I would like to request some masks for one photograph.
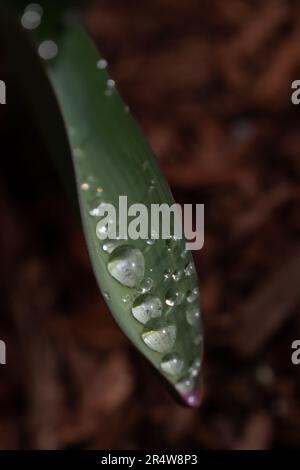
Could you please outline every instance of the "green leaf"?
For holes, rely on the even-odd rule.
[[[150,210],[151,203],[173,205],[174,200],[155,159],[139,128],[121,99],[113,81],[109,78],[104,60],[100,61],[99,53],[82,27],[69,19],[70,15],[60,15],[59,20],[45,1],[41,24],[29,30],[22,12],[5,18],[6,31],[20,83],[38,120],[53,155],[63,174],[68,176],[68,184],[73,192],[77,190],[82,222],[92,264],[99,286],[114,317],[123,331],[187,404],[194,406],[199,402],[199,383],[202,354],[202,332],[197,279],[191,254],[185,250],[185,240],[126,240],[109,243],[99,240],[98,205],[110,203],[118,208],[119,196],[127,196],[129,205],[142,202]]]

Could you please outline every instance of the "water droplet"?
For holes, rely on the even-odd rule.
[[[189,306],[186,311],[186,318],[188,323],[192,326],[193,326],[199,323],[200,317],[200,311],[198,307],[194,306]]]
[[[109,211],[109,207],[108,203],[102,202],[101,203],[97,205],[98,206],[94,208],[89,211],[89,214],[94,217],[99,217],[103,216],[106,211]]]
[[[104,292],[103,294],[104,298],[108,301],[110,300],[110,294],[108,292]]]
[[[186,276],[190,276],[194,274],[194,266],[193,262],[189,262],[186,266],[184,270],[184,272]]]
[[[165,301],[167,305],[172,306],[178,305],[182,302],[184,295],[180,290],[174,288],[170,288],[172,289],[169,289],[166,295]]]
[[[77,147],[73,150],[74,157],[78,159],[79,159],[83,158],[84,154],[83,150],[81,148]]]
[[[106,69],[108,64],[106,59],[100,59],[97,63],[97,68],[101,70],[102,70]]]
[[[148,328],[142,335],[142,339],[149,348],[157,352],[162,353],[166,353],[170,351],[173,347],[175,343],[176,339],[176,326],[172,324],[165,323],[160,321],[155,325],[154,323],[152,328]]]
[[[40,25],[41,21],[41,14],[38,12],[34,10],[26,10],[21,19],[21,23],[24,28],[29,30],[33,30],[35,29]]]
[[[179,282],[182,278],[183,276],[183,272],[180,270],[176,270],[172,275],[172,277],[175,282]]]
[[[172,274],[170,269],[166,269],[168,270],[165,270],[164,275],[164,279],[167,280],[171,277],[171,273]]]
[[[50,60],[56,57],[56,56],[58,52],[58,47],[56,43],[54,41],[50,40],[46,40],[41,43],[38,49],[38,52],[41,58],[45,60]]]
[[[137,290],[141,293],[146,293],[150,291],[153,287],[154,283],[153,279],[149,277],[143,279]]]
[[[174,353],[175,354],[170,354],[164,357],[161,363],[161,369],[168,374],[175,376],[180,374],[183,368],[184,363],[183,361],[178,354]]]
[[[125,304],[129,303],[131,298],[129,294],[127,294],[122,297],[122,302]]]
[[[116,247],[120,246],[120,241],[108,241],[104,243],[103,242],[102,249],[103,251],[109,254],[111,254]]]
[[[199,358],[198,358],[194,360],[194,361],[189,369],[189,371],[190,377],[195,378],[198,376],[201,364],[201,362]]]
[[[111,79],[108,79],[107,82],[107,87],[111,89],[115,88],[115,81]]]
[[[153,246],[155,244],[156,240],[152,239],[148,239],[146,242],[148,245]]]
[[[177,242],[177,238],[174,236],[169,237],[171,238],[166,239],[166,243],[167,249],[169,252],[173,250],[175,247]]]
[[[162,304],[161,300],[157,297],[152,296],[148,294],[139,296],[134,302],[132,309],[132,313],[135,319],[144,324],[151,320],[151,319],[160,317],[162,313]]]
[[[85,182],[81,184],[81,189],[84,191],[88,191],[90,189],[90,185],[87,183]]]
[[[197,335],[194,339],[194,343],[197,347],[198,346],[203,342],[203,338],[202,334]]]
[[[194,382],[191,378],[187,377],[181,380],[182,381],[177,382],[175,386],[179,393],[183,394],[184,395],[189,394],[192,390],[194,386]]]
[[[180,256],[182,257],[180,258],[184,258],[183,259],[187,257],[188,253],[189,253],[188,250],[187,251],[186,249],[182,251]]]
[[[97,193],[100,194],[103,192],[103,188],[101,187],[97,187],[96,190]]]
[[[132,288],[137,286],[142,280],[144,276],[145,270],[145,263],[143,254],[140,250],[129,245],[122,245],[114,250],[110,256],[108,264],[108,270],[112,277],[124,285]]]
[[[198,286],[187,292],[187,301],[190,303],[194,302],[198,297],[199,295],[199,291]]]

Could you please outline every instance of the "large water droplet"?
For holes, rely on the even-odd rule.
[[[142,280],[144,276],[145,270],[145,263],[143,254],[140,250],[129,245],[122,245],[114,250],[110,256],[108,263],[108,270],[112,277],[121,283],[121,284],[132,288],[137,286]]]
[[[146,345],[151,349],[157,352],[161,353],[165,353],[170,352],[174,345],[176,340],[176,327],[174,324],[170,324],[161,322],[159,322],[151,328],[149,328],[142,334],[142,338]]]
[[[190,303],[194,302],[198,297],[199,295],[199,291],[198,287],[196,287],[191,290],[187,292],[187,301]]]
[[[160,317],[162,313],[162,304],[161,300],[157,297],[152,296],[148,294],[139,296],[134,302],[132,309],[132,313],[136,320],[143,324],[147,323],[151,319]]]
[[[172,306],[178,305],[182,302],[184,295],[180,290],[173,288],[171,288],[167,291],[165,301],[167,305]]]
[[[170,354],[164,357],[161,363],[161,369],[168,374],[175,376],[180,374],[183,368],[184,363],[180,356],[178,354],[174,353],[175,354]]]
[[[41,58],[45,60],[50,60],[55,58],[58,52],[58,47],[56,43],[54,41],[50,40],[46,40],[41,43],[38,49],[38,52]]]
[[[186,311],[186,318],[188,323],[192,326],[199,324],[200,316],[200,311],[198,307],[196,306],[189,306]]]
[[[154,286],[154,282],[152,278],[148,277],[146,278],[144,278],[141,283],[138,287],[138,292],[142,293],[146,293],[150,291],[153,287]]]

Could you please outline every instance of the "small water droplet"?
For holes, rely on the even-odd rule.
[[[200,317],[200,311],[198,307],[194,306],[189,306],[186,311],[186,319],[188,323],[192,326],[193,326],[199,323]]]
[[[38,52],[41,58],[45,60],[50,60],[55,58],[58,52],[58,47],[56,43],[54,41],[50,40],[45,40],[47,41],[44,41],[39,45]]]
[[[115,88],[115,81],[111,79],[108,79],[107,82],[107,87],[111,89]]]
[[[164,279],[167,280],[171,277],[171,273],[172,274],[170,269],[166,269],[168,270],[165,270],[164,275]]]
[[[97,193],[100,194],[103,192],[103,188],[101,187],[97,187],[96,190]]]
[[[179,282],[182,278],[183,276],[183,272],[181,270],[177,270],[173,272],[172,277],[175,282]]]
[[[164,372],[173,376],[179,375],[181,372],[183,368],[184,363],[180,356],[178,354],[174,353],[175,354],[170,354],[164,357],[161,363],[161,368]]]
[[[186,266],[184,270],[184,272],[186,276],[190,276],[194,274],[194,266],[193,262],[189,262]]]
[[[166,240],[165,244],[166,242],[167,249],[169,252],[173,250],[176,247],[177,239],[175,236],[171,236],[170,238],[166,239]]]
[[[123,245],[118,247],[114,250],[110,256],[108,263],[108,270],[112,277],[125,286],[133,288],[140,284],[144,276],[145,270],[145,263],[143,254],[140,250],[129,245]]]
[[[146,293],[150,291],[153,287],[154,283],[153,279],[149,277],[143,279],[137,290],[141,293]]]
[[[146,242],[149,246],[153,246],[155,244],[156,240],[152,239],[148,239]]]
[[[198,358],[194,360],[194,361],[189,369],[189,371],[190,377],[195,378],[199,375],[200,365],[201,367],[201,362],[199,358]]]
[[[89,211],[89,214],[94,217],[99,217],[103,216],[106,211],[109,211],[109,207],[108,203],[104,202],[102,202],[99,204],[94,208]]]
[[[151,319],[160,317],[162,313],[162,304],[161,300],[157,297],[148,294],[139,296],[134,302],[132,309],[132,313],[135,319],[141,323],[145,324]]]
[[[203,338],[202,334],[197,335],[194,339],[194,343],[197,347],[198,346],[203,342]]]
[[[21,19],[21,23],[24,28],[29,30],[33,30],[37,28],[41,23],[41,14],[38,12],[34,10],[26,10]]]
[[[110,254],[114,251],[113,250],[119,246],[120,246],[120,241],[106,241],[102,246],[102,250],[107,253]]]
[[[131,298],[129,294],[127,294],[122,297],[122,301],[124,304],[128,304],[130,302]]]
[[[182,251],[180,256],[182,257],[180,258],[184,258],[183,259],[187,257],[188,253],[189,253],[188,250],[187,251],[186,249]]]
[[[76,147],[73,151],[74,157],[78,159],[79,159],[83,158],[84,154],[83,150],[79,147]]]
[[[106,290],[103,294],[104,298],[108,301],[110,300],[110,295]]]
[[[199,291],[198,286],[187,292],[187,301],[190,303],[194,302],[198,297],[199,295]]]
[[[97,68],[101,70],[102,70],[106,69],[108,64],[106,59],[102,59],[104,58],[100,59],[97,63]]]
[[[86,182],[85,182],[81,184],[81,189],[84,191],[88,191],[90,189],[90,185]]]
[[[153,328],[147,328],[142,335],[142,339],[149,348],[157,352],[162,353],[166,353],[170,351],[173,347],[175,343],[176,339],[176,325],[172,324],[165,323],[159,320],[157,324],[153,324]]]
[[[182,302],[184,295],[180,290],[173,288],[171,288],[167,291],[165,301],[167,305],[172,306],[178,305]]]
[[[177,382],[175,386],[178,391],[183,395],[189,394],[192,390],[194,386],[194,382],[191,378],[187,377]]]

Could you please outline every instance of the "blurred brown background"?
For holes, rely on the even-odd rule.
[[[300,274],[300,194],[299,190],[300,160],[299,109],[291,103],[291,81],[300,78],[300,3],[295,0],[97,0],[85,2],[85,23],[110,65],[110,70],[133,114],[143,127],[178,202],[204,203],[206,207],[205,248],[195,255],[200,281],[205,322],[206,352],[204,367],[204,401],[199,411],[182,408],[172,400],[144,360],[130,345],[111,319],[94,280],[79,224],[60,185],[40,138],[12,84],[8,89],[9,105],[0,107],[1,168],[0,185],[1,320],[0,338],[7,342],[7,366],[0,366],[0,449],[32,448],[189,449],[259,449],[300,447],[299,367],[291,363],[291,342],[299,338]],[[3,64],[0,78],[9,80],[9,73]]]

